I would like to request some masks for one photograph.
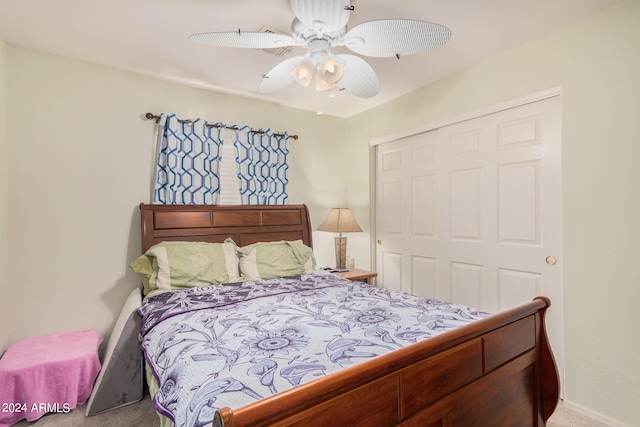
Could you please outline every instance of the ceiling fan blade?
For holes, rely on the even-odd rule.
[[[286,86],[294,81],[292,75],[293,71],[299,63],[305,59],[305,56],[298,56],[296,57],[290,58],[279,63],[263,76],[262,80],[259,86],[259,92],[264,93],[268,93],[276,91]]]
[[[235,32],[213,32],[196,34],[189,36],[189,40],[201,44],[211,45],[224,47],[247,48],[264,49],[273,48],[277,48],[285,46],[300,45],[291,36],[275,33],[253,32],[243,32],[239,30]]]
[[[374,70],[368,63],[358,56],[346,54],[340,54],[335,56],[343,65],[343,74],[336,84],[337,87],[345,90],[353,95],[364,98],[374,97],[379,91],[379,80]]]
[[[350,0],[291,0],[291,7],[296,17],[307,27],[314,28],[322,33],[327,33],[335,31],[345,27],[350,17]]]
[[[351,50],[360,54],[373,57],[388,57],[408,55],[432,49],[446,44],[451,36],[451,31],[446,27],[442,25],[424,21],[401,19],[385,19],[365,22],[354,27],[345,34],[343,44]]]

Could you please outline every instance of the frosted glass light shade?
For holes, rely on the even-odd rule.
[[[309,86],[313,78],[315,71],[315,66],[312,60],[307,58],[301,62],[298,66],[296,66],[292,72],[292,76],[295,81],[301,85],[307,87]]]
[[[342,77],[343,71],[342,67],[334,58],[330,57],[325,57],[320,64],[316,87],[318,91],[327,90],[333,88],[338,80]]]

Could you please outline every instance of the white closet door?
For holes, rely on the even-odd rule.
[[[376,191],[376,264],[379,286],[464,304],[492,312],[498,312],[531,300],[538,295],[545,295],[553,301],[547,317],[550,341],[563,378],[564,354],[562,270],[561,168],[560,158],[561,122],[560,98],[557,96],[460,122],[377,146]]]
[[[438,223],[437,217],[439,208],[438,191],[442,184],[438,175],[436,158],[437,140],[437,130],[405,138],[378,146],[377,158],[376,209],[376,235],[378,239],[377,264],[378,279],[377,284],[393,290],[403,290],[414,294],[434,297],[437,293]]]

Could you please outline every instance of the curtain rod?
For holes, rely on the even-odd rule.
[[[147,120],[155,119],[156,123],[162,116],[152,114],[154,113],[146,112],[145,116]],[[205,126],[220,128],[221,126],[217,124],[212,124],[205,122]],[[239,128],[232,126],[226,126],[225,128],[235,131],[239,131]],[[251,129],[251,133],[264,134],[265,132],[261,130],[255,130]],[[178,119],[179,122],[184,123],[191,123],[191,120],[186,120]],[[298,135],[287,135],[295,140],[299,139]],[[279,133],[275,133],[274,136],[284,137],[286,135]]]

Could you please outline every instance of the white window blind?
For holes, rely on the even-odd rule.
[[[219,172],[221,189],[218,203],[222,205],[240,205],[241,201],[239,189],[239,184],[237,167],[235,151],[233,143],[235,137],[234,133],[230,131],[225,131],[223,137],[222,158]]]

